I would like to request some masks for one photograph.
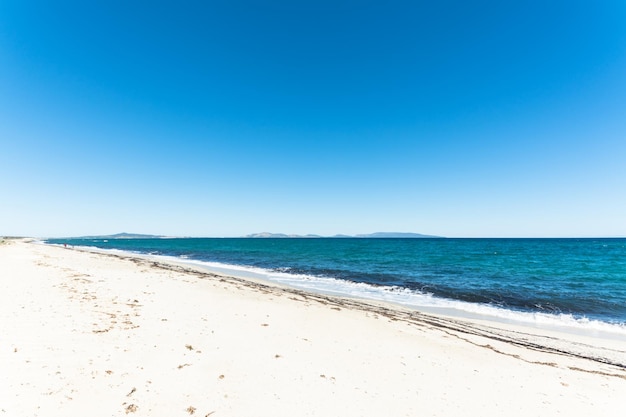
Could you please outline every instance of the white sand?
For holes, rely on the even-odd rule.
[[[515,329],[424,315],[360,302],[313,295],[233,278],[222,278],[149,261],[20,242],[0,245],[0,416],[238,416],[555,416],[622,416],[626,387],[626,347],[623,342],[536,335]]]

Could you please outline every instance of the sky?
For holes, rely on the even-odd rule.
[[[59,237],[129,232],[179,236],[238,236],[260,232],[331,235],[395,231],[455,237],[626,237],[626,3],[622,1],[365,1],[273,1],[57,1],[1,0],[0,5],[0,235]]]

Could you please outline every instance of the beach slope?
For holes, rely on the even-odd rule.
[[[217,275],[175,263],[136,256],[96,253],[13,240],[0,245],[0,416],[129,416],[412,416],[438,416],[621,415],[626,384],[626,348],[621,341],[606,341],[423,314],[389,306],[318,295],[243,279]]]

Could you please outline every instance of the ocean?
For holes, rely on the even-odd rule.
[[[498,239],[308,238],[157,238],[153,239],[50,239],[45,243],[95,247],[101,249],[171,257],[216,271],[259,278],[310,291],[389,302],[420,310],[454,312],[493,319],[626,334],[626,239]]]

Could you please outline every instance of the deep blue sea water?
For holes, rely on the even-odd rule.
[[[94,247],[173,257],[227,272],[247,274],[314,291],[389,301],[414,307],[453,308],[470,312],[530,321],[555,321],[583,326],[601,326],[626,331],[626,239],[435,239],[299,238],[267,239],[235,238],[178,238],[174,239],[51,239],[47,243]]]

